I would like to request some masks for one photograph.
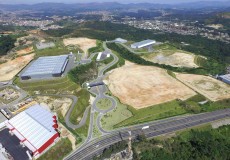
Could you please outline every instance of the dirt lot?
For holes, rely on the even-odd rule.
[[[171,54],[164,53],[158,52],[160,53],[153,53],[144,57],[147,60],[157,63],[169,65],[177,67],[183,67],[196,68],[199,66],[194,63],[195,54],[191,54],[180,52],[175,52]]]
[[[119,98],[122,103],[127,104],[134,107],[138,109],[158,104],[166,102],[173,100],[178,99],[184,100],[196,94],[195,92],[184,85],[172,77],[168,75],[166,71],[162,69],[156,67],[144,66],[137,65],[129,62],[126,62],[125,66],[113,70],[105,80],[105,82],[108,86],[110,90],[115,96]]]
[[[34,51],[33,46],[23,49],[22,49],[18,51],[17,50],[17,55],[22,55],[30,53]]]
[[[67,38],[69,39],[64,39],[63,42],[65,46],[72,45],[76,45],[80,47],[86,54],[88,50],[88,49],[94,47],[96,47],[96,41],[95,39],[83,38]]]
[[[177,78],[187,85],[191,87],[193,89],[206,97],[212,101],[216,101],[224,99],[230,98],[230,86],[220,81],[210,77],[206,76],[199,75],[183,74],[176,74]]]
[[[38,96],[36,99],[37,102],[49,107],[49,109],[55,112],[57,111],[61,111],[62,115],[65,116],[69,108],[72,103],[72,100],[68,98],[55,98],[47,96]]]
[[[17,75],[19,71],[23,68],[33,59],[35,54],[31,54],[23,56],[22,56],[12,60],[9,60],[8,62],[1,64],[0,65],[0,81],[6,81],[11,79],[16,75]]]

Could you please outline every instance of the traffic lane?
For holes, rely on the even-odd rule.
[[[191,126],[197,125],[208,122],[227,117],[229,117],[230,108],[225,110],[217,111],[209,113],[202,114],[201,116],[196,115],[191,117],[187,117],[176,122],[180,122],[179,124],[181,123],[181,125],[174,126],[174,130],[173,128],[168,128],[167,127],[167,132],[176,130],[185,128]],[[110,137],[98,142],[91,146],[86,147],[86,148],[81,150],[81,152],[84,156],[88,154],[94,152],[92,151],[96,150],[95,153],[99,149],[95,146],[100,145],[104,148],[108,147],[111,143],[116,143],[113,141],[117,141],[120,139],[121,142],[121,138],[119,136],[117,137]],[[164,131],[151,132],[145,134],[150,137],[155,136],[159,134],[165,134],[166,132],[166,131],[162,130]],[[137,127],[132,130],[132,135],[134,135],[134,137],[141,133],[143,133],[143,130]],[[128,132],[123,132],[122,135],[123,139],[128,139],[129,135]],[[211,116],[210,118],[206,119],[205,118],[209,116]],[[202,115],[202,119],[198,119],[196,118],[201,118]],[[185,122],[189,123],[188,124],[187,126]],[[77,154],[78,154],[78,152],[74,152]],[[195,120],[194,122],[192,121]],[[170,123],[169,121],[168,123]],[[78,158],[80,158],[79,156]],[[82,158],[84,158],[83,156]],[[194,123],[191,123],[192,122]],[[156,128],[156,125],[155,126]],[[103,146],[104,145],[106,146]]]
[[[195,116],[195,118],[193,118],[191,117],[178,120],[172,121],[173,122],[168,122],[157,124],[149,125],[149,129],[146,129],[145,132],[156,130],[164,129],[165,128],[176,125],[189,123],[194,121],[198,122],[199,121],[204,121],[202,120],[208,117],[204,115],[201,115],[204,117],[199,117]],[[129,128],[129,130],[132,130],[132,135],[136,135],[144,133],[143,132],[142,128],[138,127],[132,127],[134,128]],[[220,112],[215,112],[215,114],[209,114],[207,115],[211,116],[211,119],[214,120],[216,119],[212,117],[220,114],[224,117],[224,115],[229,115],[229,114],[225,112],[227,111],[224,111]],[[120,132],[120,133],[124,139],[125,136],[126,137],[130,136],[129,135],[128,131],[123,131],[125,132]],[[202,119],[197,119],[197,118],[201,118]]]
[[[230,115],[224,112],[214,115],[210,115],[209,117],[206,116],[199,119],[192,120],[194,121],[184,119],[178,120],[174,122],[169,122],[165,124],[149,126],[149,128],[144,130],[139,128],[139,129],[137,128],[136,130],[132,130],[132,135],[137,135],[154,131],[163,130],[164,130],[171,127],[172,126],[177,126],[184,125],[186,127],[193,126],[195,126],[191,124],[195,124],[195,125],[209,122],[217,120],[223,118],[230,117]],[[127,131],[126,133],[122,133],[122,137],[125,138],[129,137],[129,135]]]
[[[90,146],[87,147],[82,150],[78,151],[77,154],[72,155],[67,158],[69,160],[73,160],[80,159],[78,160],[85,158],[87,156],[88,158],[89,153],[96,153],[91,151],[96,151],[100,149],[103,149],[117,142],[121,141],[121,139],[119,135],[115,135],[117,136],[107,137],[107,138],[95,143]]]

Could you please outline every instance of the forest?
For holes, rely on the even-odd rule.
[[[133,158],[135,160],[196,160],[230,160],[230,125],[226,125],[228,126],[223,126],[216,129],[212,129],[211,126],[204,126],[194,129],[190,129],[180,132],[175,136],[170,138],[162,137],[157,137],[153,139],[148,139],[143,135],[139,135],[134,139],[132,144]],[[123,141],[112,145],[106,149],[104,149],[103,153],[99,156],[94,158],[94,160],[100,160],[98,159],[109,158],[113,154],[121,151],[127,148],[127,141]]]
[[[0,36],[0,49],[1,47],[0,52],[0,56],[5,55],[6,55],[8,51],[10,51],[13,47],[14,49],[14,44],[16,40],[17,39],[15,39],[10,36]]]
[[[68,74],[71,80],[76,83],[80,84],[80,85],[89,80],[93,78],[97,73],[96,64],[95,62],[91,62],[91,63],[83,65],[78,66],[71,70]]]
[[[138,142],[133,145],[134,151],[134,160],[151,160],[155,159],[168,160],[186,160],[190,159],[203,160],[226,160],[230,159],[230,125],[227,126],[223,126],[217,129],[210,129],[209,127],[204,129],[193,129],[189,131],[182,132],[179,136],[164,140],[156,140],[158,139],[147,140],[143,138]],[[136,152],[141,150],[140,155]],[[143,147],[147,145],[149,147]]]
[[[138,41],[146,39],[154,39],[161,42],[167,42],[177,48],[200,55],[208,57],[209,59],[205,65],[208,70],[214,73],[223,73],[227,65],[230,61],[230,49],[229,44],[220,41],[207,39],[198,35],[181,35],[174,33],[161,33],[154,31],[140,29],[132,27],[127,25],[110,23],[111,22],[107,22],[89,21],[91,22],[86,22],[80,25],[74,24],[76,25],[70,25],[62,29],[51,31],[52,30],[44,31],[48,34],[52,36],[62,36],[67,34],[71,34],[71,36],[76,37],[85,37],[97,39],[103,41],[108,40],[112,40],[119,37],[132,41]],[[211,71],[216,68],[216,63],[217,65],[218,71]],[[190,45],[182,45],[181,42],[184,42]]]
[[[132,62],[142,65],[153,66],[159,67],[164,69],[176,72],[184,72],[194,74],[201,74],[205,75],[209,74],[213,74],[214,75],[223,72],[224,69],[225,71],[225,65],[220,64],[215,61],[213,62],[210,60],[206,62],[206,61],[199,62],[203,64],[203,66],[199,68],[185,68],[180,67],[180,68],[162,64],[154,63],[146,60],[135,54],[134,54],[127,49],[122,46],[118,44],[112,43],[107,43],[108,48],[115,51],[120,54],[121,57]]]

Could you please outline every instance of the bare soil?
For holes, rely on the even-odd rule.
[[[122,103],[132,106],[137,109],[148,107],[154,105],[163,103],[177,99],[185,100],[197,94],[192,90],[166,73],[166,70],[161,69],[156,67],[146,66],[137,65],[129,62],[126,62],[124,66],[116,69],[111,72],[105,80],[105,83],[107,83],[109,88],[113,95],[119,98]]]
[[[187,74],[179,74],[177,73],[176,75],[178,79],[190,87],[194,90],[198,92],[206,97],[212,101],[216,101],[224,99],[230,98],[230,86],[221,81],[218,80],[208,76],[199,75]]]
[[[66,114],[69,109],[70,105],[72,104],[72,100],[68,98],[55,98],[47,96],[38,96],[36,99],[37,102],[39,103],[43,103],[44,105],[49,107],[49,109],[55,112],[57,111],[61,111],[62,115],[65,117]]]
[[[147,60],[151,61],[155,63],[164,64],[176,67],[184,67],[195,68],[199,67],[199,66],[195,64],[194,59],[195,59],[195,55],[194,54],[190,54],[181,52],[176,52],[172,54],[166,54],[162,52],[163,53],[153,53],[145,57],[143,57]]]
[[[5,81],[10,80],[22,70],[20,69],[22,69],[33,59],[35,54],[28,54],[30,55],[21,56],[12,60],[9,60],[8,62],[1,64],[0,65],[0,81]]]
[[[91,39],[82,37],[83,38],[72,38],[64,39],[63,42],[65,46],[72,45],[76,45],[81,48],[84,52],[85,53],[87,53],[89,48],[96,47],[96,41],[95,39]]]
[[[30,47],[17,51],[17,55],[22,55],[30,53],[34,51],[33,46]]]

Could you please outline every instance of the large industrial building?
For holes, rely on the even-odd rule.
[[[8,128],[10,133],[14,135],[20,140],[20,144],[26,146],[31,152],[33,157],[37,158],[38,157],[45,151],[55,143],[59,138],[59,134],[57,130],[58,127],[57,123],[56,116],[51,113],[37,104],[22,112],[17,115],[11,119],[6,121],[5,122],[6,127]]]
[[[118,43],[127,43],[128,41],[124,39],[120,38],[116,38],[113,42]]]
[[[33,79],[48,78],[55,77],[59,77],[63,74],[68,63],[68,55],[59,55],[61,56],[56,56],[40,57],[36,60],[31,63],[20,75],[20,78],[23,80]]]
[[[217,78],[224,82],[228,84],[230,84],[230,74],[225,74],[227,75],[222,75]]]
[[[143,40],[145,41],[138,42],[131,44],[131,48],[136,49],[138,49],[151,46],[157,42],[155,40],[151,40],[147,39],[149,40]]]

